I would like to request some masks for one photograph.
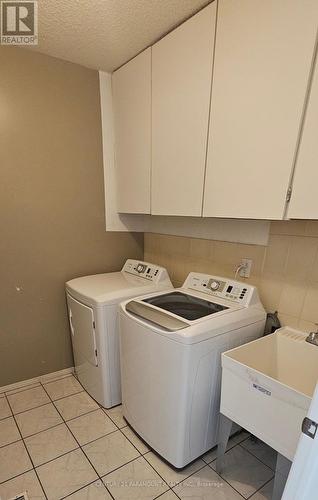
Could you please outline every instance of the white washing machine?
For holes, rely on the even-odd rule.
[[[164,289],[169,290],[172,286],[166,269],[149,263],[132,260],[127,260],[121,271],[82,277],[71,280],[66,283],[66,292],[76,374],[82,385],[93,398],[107,409],[121,403],[121,390],[118,331],[118,304],[126,298]]]
[[[182,287],[168,292],[155,293],[122,303],[120,307],[120,340],[123,408],[125,418],[137,433],[166,460],[177,468],[182,468],[217,444],[221,377],[221,353],[227,350],[258,338],[263,334],[266,315],[256,289],[252,286],[224,278],[197,273],[190,273]]]

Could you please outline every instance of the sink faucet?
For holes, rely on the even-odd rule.
[[[318,331],[316,332],[312,331],[314,332],[310,332],[306,339],[305,338],[306,342],[307,342],[312,344],[318,346]],[[316,325],[318,325],[317,322]]]

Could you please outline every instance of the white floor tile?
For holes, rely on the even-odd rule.
[[[25,439],[25,444],[29,452],[35,466],[37,466],[56,458],[79,447],[71,433],[65,424],[62,424],[55,427],[37,434]]]
[[[36,475],[34,471],[32,470],[21,475],[4,483],[0,484],[0,498],[4,500],[9,498],[13,498],[19,494],[26,492],[29,500],[45,500],[45,496],[41,486]]]
[[[187,479],[173,489],[182,500],[186,499],[201,500],[242,500],[242,497],[234,490],[219,476],[208,466],[205,467]]]
[[[42,387],[37,387],[25,390],[8,396],[8,399],[14,414],[22,412],[45,404],[50,402],[49,398]]]
[[[31,469],[32,469],[32,465],[24,445],[22,441],[17,442],[4,447],[0,448],[0,483],[8,480]]]
[[[10,408],[6,399],[4,396],[1,396],[0,399],[0,420],[4,418],[6,418],[12,415]]]
[[[112,500],[111,496],[106,489],[102,481],[99,480],[94,483],[67,497],[67,500]]]
[[[242,446],[258,458],[269,467],[275,471],[277,456],[277,452],[270,447],[266,444],[259,440],[256,441],[251,438],[249,438],[240,444]]]
[[[273,471],[262,463],[255,457],[240,446],[236,446],[226,453],[224,459],[224,467],[221,476],[243,496],[247,498],[251,495],[273,477]],[[215,462],[211,462],[210,467],[215,468]]]
[[[66,421],[99,408],[98,404],[85,392],[82,392],[77,394],[69,396],[59,400],[55,403],[58,410]]]
[[[89,484],[98,478],[94,470],[86,458],[82,451],[78,449],[37,468],[37,472],[46,494],[49,500],[58,500],[78,490],[84,486]]]
[[[103,480],[109,490],[116,500],[138,500],[142,499],[147,500],[151,500],[157,497],[168,489],[168,487],[160,477],[149,465],[144,459],[145,458],[141,457],[105,476]]]
[[[123,465],[139,456],[139,453],[120,431],[117,431],[84,446],[83,449],[99,474],[104,475],[113,470]]]
[[[122,428],[128,425],[124,418],[123,415],[122,405],[120,405],[115,407],[108,410],[104,410],[106,413],[119,428]]]
[[[121,429],[121,430],[137,449],[141,454],[144,454],[151,450],[150,449],[138,436],[129,426],[127,426]]]
[[[79,382],[75,378],[72,374],[71,376],[54,381],[43,384],[47,392],[53,401],[76,393],[83,391],[83,389]]]
[[[222,478],[214,471],[215,465],[216,449],[212,450],[192,464],[180,471],[172,468],[151,450],[126,423],[121,405],[108,410],[102,409],[86,392],[72,375],[65,375],[60,378],[43,382],[48,395],[38,383],[12,390],[7,395],[14,411],[18,429],[4,394],[0,395],[0,498],[10,498],[27,491],[30,500],[44,500],[45,495],[34,471],[25,445],[34,462],[48,500],[59,500],[65,497],[75,500],[111,500],[112,497],[98,477],[94,469],[98,472],[116,500],[177,500],[177,494],[181,499],[204,500],[239,500],[243,497],[255,500],[270,500],[273,486],[273,470],[275,466],[275,452],[261,442],[254,443],[244,431],[230,439]],[[25,440],[25,444],[20,440],[19,429]],[[83,450],[77,448],[79,442]],[[61,417],[68,421],[66,425]],[[175,492],[168,489],[173,486]],[[51,404],[50,398],[56,402]]]
[[[20,440],[21,438],[20,434],[13,418],[14,417],[8,417],[8,418],[1,420],[0,421],[0,447],[7,445],[16,441]]]
[[[168,484],[172,488],[192,474],[205,466],[205,463],[200,459],[180,470],[177,470],[170,466],[164,461],[160,459],[157,455],[152,452],[145,454],[145,458],[153,467]]]
[[[274,483],[274,480],[273,480],[268,483],[262,488],[254,494],[251,498],[251,500],[270,500],[272,499]]]
[[[60,416],[52,403],[48,404],[19,414],[15,417],[23,437],[26,437],[31,435],[37,433],[64,422]]]
[[[68,421],[68,425],[74,435],[81,445],[83,445],[106,435],[117,430],[117,428],[113,422],[109,418],[101,409],[99,409],[85,415],[78,417],[72,420]]]

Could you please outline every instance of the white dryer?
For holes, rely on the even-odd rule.
[[[152,294],[122,303],[120,307],[120,340],[123,408],[125,418],[134,429],[150,446],[175,467],[182,468],[217,444],[221,377],[221,353],[259,337],[263,334],[266,315],[256,289],[252,286],[224,278],[190,272],[182,288]]]
[[[88,393],[99,403],[106,408],[121,404],[121,390],[118,331],[118,306],[121,301],[127,298],[159,290],[173,288],[166,269],[149,263],[132,260],[127,260],[121,271],[82,277],[70,280],[66,284],[67,303],[76,374],[79,380]]]

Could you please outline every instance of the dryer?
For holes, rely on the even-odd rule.
[[[172,285],[166,269],[156,265],[128,259],[120,272],[115,272],[82,277],[70,280],[66,284],[66,291],[69,320],[74,358],[75,372],[79,380],[88,393],[99,403],[106,408],[121,404],[121,390],[118,327],[118,306],[121,301],[127,298],[155,291],[171,289]]]
[[[176,468],[182,468],[217,444],[221,377],[221,353],[257,338],[263,334],[266,315],[255,287],[225,278],[191,272],[181,288],[144,296],[123,302],[120,307],[120,340],[123,410],[126,420],[145,442]]]

